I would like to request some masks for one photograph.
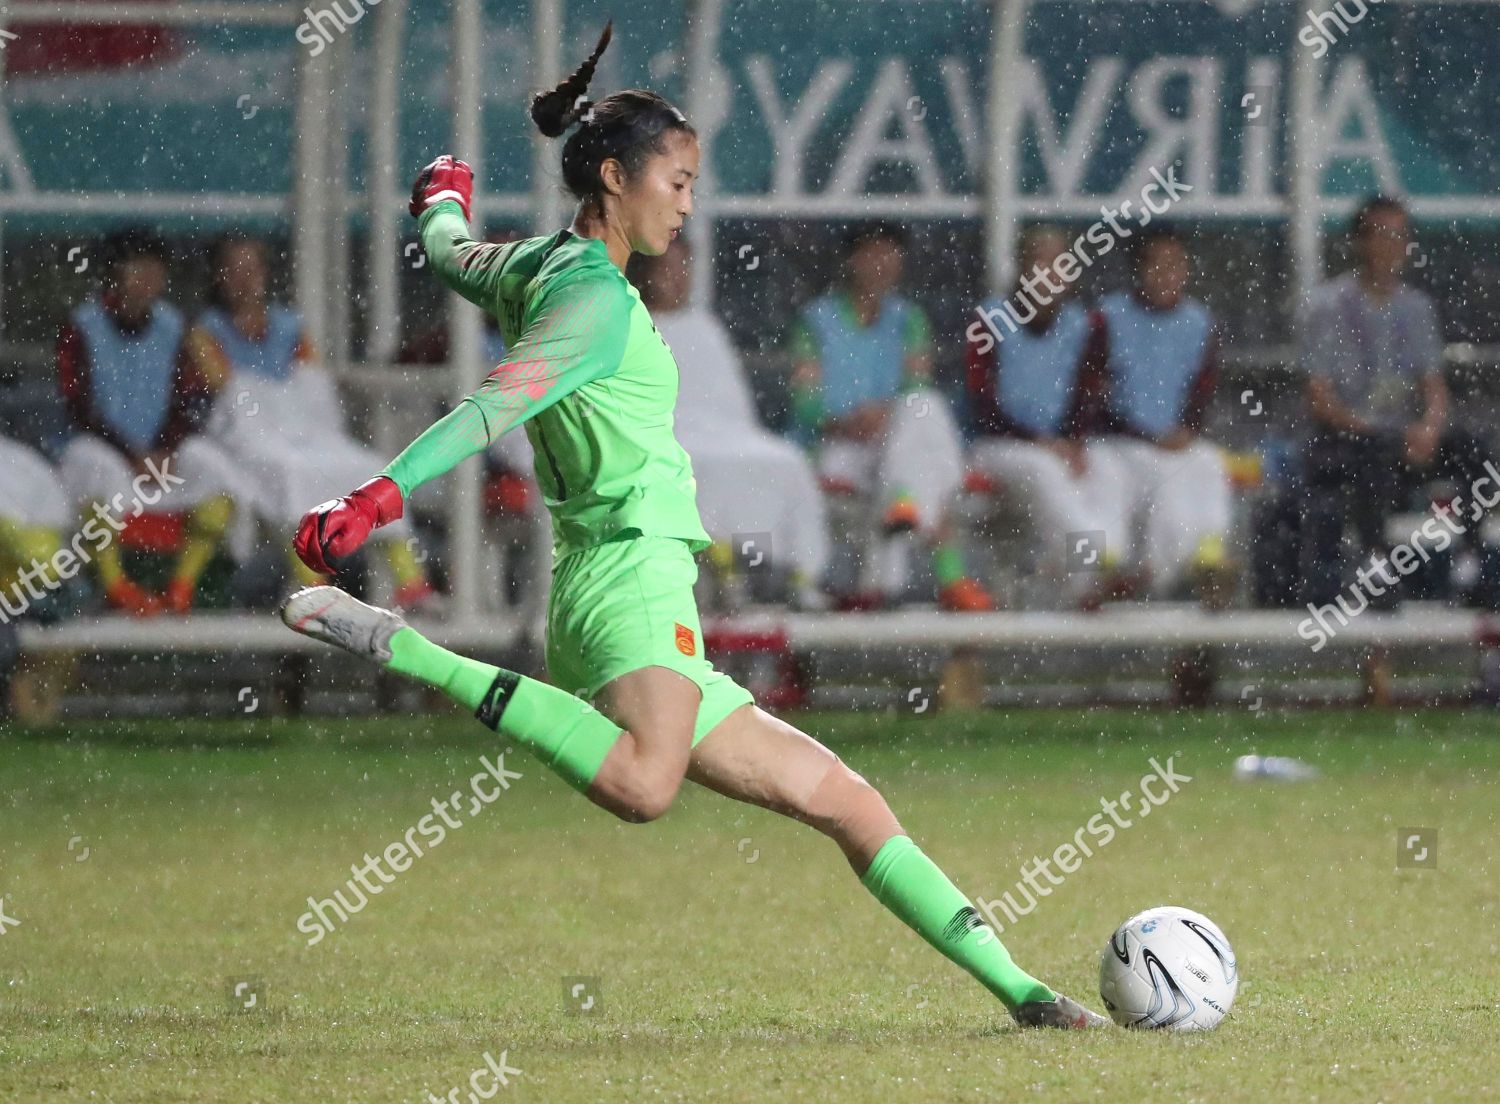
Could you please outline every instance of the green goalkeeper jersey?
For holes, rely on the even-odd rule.
[[[678,390],[678,369],[635,289],[610,260],[603,243],[567,232],[499,245],[473,242],[457,202],[443,201],[422,214],[419,227],[427,256],[443,282],[497,318],[508,353],[475,393],[422,434],[385,471],[405,497],[522,422],[534,452],[535,474],[551,515],[555,559],[627,534],[683,538],[695,552],[710,544],[696,508],[696,486],[688,455],[673,435],[673,413]]]

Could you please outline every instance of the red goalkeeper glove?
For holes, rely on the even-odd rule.
[[[401,493],[395,482],[386,476],[379,476],[363,484],[349,495],[322,503],[309,511],[303,517],[294,540],[295,551],[304,564],[320,574],[334,574],[327,559],[347,557],[360,547],[373,529],[399,519],[403,513],[404,505]]]
[[[409,212],[417,218],[435,204],[444,200],[456,200],[461,207],[466,221],[470,219],[473,173],[468,164],[449,155],[442,155],[425,167],[418,176],[413,186]]]

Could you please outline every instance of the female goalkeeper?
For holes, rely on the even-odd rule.
[[[416,439],[386,470],[345,497],[310,510],[296,534],[296,552],[316,572],[358,548],[373,529],[402,517],[406,496],[524,422],[553,526],[554,562],[545,647],[551,685],[442,650],[388,611],[372,608],[331,586],[302,590],[281,611],[287,626],[444,690],[491,729],[525,746],[590,800],[629,822],[650,822],[667,812],[685,779],[809,824],[835,841],[875,898],[998,997],[1022,1025],[1083,1028],[1108,1022],[1023,972],[959,890],[905,833],[880,793],[816,740],[756,707],[750,693],[712,666],[705,655],[692,589],[697,570],[693,554],[710,544],[698,517],[689,458],[672,434],[679,369],[623,270],[632,253],[662,254],[691,212],[700,154],[695,132],[676,108],[650,91],[626,90],[589,104],[583,97],[611,34],[607,26],[592,56],[556,89],[533,97],[530,114],[543,135],[555,138],[576,125],[563,146],[561,176],[579,203],[570,229],[505,245],[479,244],[468,236],[471,168],[449,156],[437,158],[416,180],[411,204],[431,266],[448,285],[497,318],[509,353],[475,392]]]

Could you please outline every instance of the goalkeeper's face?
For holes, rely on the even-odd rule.
[[[650,256],[661,256],[678,236],[693,207],[693,189],[698,176],[700,152],[697,137],[685,131],[671,131],[665,137],[662,151],[651,156],[637,175],[626,182],[620,194],[620,212],[632,250]]]

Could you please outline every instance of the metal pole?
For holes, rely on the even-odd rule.
[[[1014,256],[1018,236],[1020,137],[1020,111],[1024,32],[1028,0],[994,0],[987,80],[986,114],[987,136],[984,161],[984,241],[988,290],[991,295],[1004,295],[1014,278]]]
[[[1302,5],[1292,5],[1290,30],[1292,46],[1289,113],[1288,169],[1294,303],[1292,317],[1299,317],[1310,293],[1323,277],[1322,249],[1321,184],[1323,157],[1320,114],[1322,67],[1313,50],[1297,39],[1307,17]],[[1330,6],[1332,0],[1314,0],[1309,9],[1320,13]]]
[[[329,334],[327,304],[329,271],[327,230],[329,194],[327,183],[328,117],[331,88],[331,52],[325,48],[315,56],[309,51],[300,51],[299,92],[294,153],[293,239],[295,300],[308,334],[319,355],[327,355]]]
[[[366,193],[368,212],[367,272],[369,295],[366,359],[378,363],[391,362],[396,355],[400,332],[399,266],[405,258],[398,257],[398,222],[406,213],[390,204],[390,198],[397,193],[397,138],[400,109],[398,81],[406,15],[406,0],[386,0],[376,15],[374,87],[372,91]]]
[[[0,215],[0,341],[3,341],[6,329],[4,306],[4,238],[3,215]],[[5,87],[7,63],[3,48],[4,40],[0,38],[0,112],[4,112],[3,101]],[[8,32],[7,14],[0,11],[0,32]],[[15,182],[11,181],[13,188]]]
[[[328,192],[332,197],[327,225],[329,242],[327,309],[329,313],[326,359],[336,364],[348,364],[351,349],[353,316],[350,256],[349,151],[350,120],[348,96],[337,96],[329,100],[329,130],[327,149]],[[336,40],[331,50],[334,88],[345,86],[349,79],[353,54],[352,35],[344,34]]]
[[[11,23],[45,24],[66,23],[106,25],[141,24],[183,26],[225,23],[242,25],[291,26],[297,23],[301,14],[295,5],[286,3],[258,2],[181,3],[165,4],[157,2],[81,2],[77,0],[63,0],[51,3],[35,2],[16,3],[11,6],[9,16]]]
[[[478,457],[457,467],[449,503],[449,533],[453,618],[461,622],[478,620],[484,582],[481,570],[481,464]],[[452,19],[453,85],[453,154],[475,166],[483,166],[481,95],[484,85],[479,48],[482,34],[480,0],[455,0]],[[483,374],[480,315],[474,306],[455,294],[450,297],[448,326],[450,369],[455,404],[473,392]],[[473,210],[477,216],[483,168],[476,172]]]
[[[558,142],[543,136],[533,129],[532,193],[535,219],[533,230],[536,234],[551,234],[560,228],[568,217],[557,181],[560,148]],[[532,9],[534,80],[537,90],[554,88],[563,78],[561,47],[564,16],[563,0],[533,0]]]
[[[694,260],[691,279],[690,302],[695,307],[706,308],[712,305],[714,284],[715,196],[717,182],[713,166],[712,150],[715,136],[727,117],[728,95],[718,57],[718,46],[722,22],[723,0],[693,0],[687,7],[687,40],[688,46],[686,84],[689,120],[698,132],[701,158],[699,175],[695,188],[695,215],[687,224],[686,234]]]

